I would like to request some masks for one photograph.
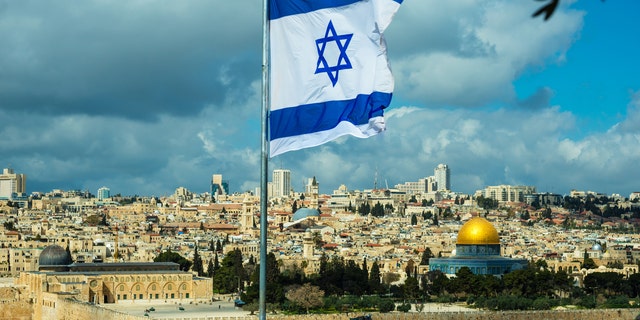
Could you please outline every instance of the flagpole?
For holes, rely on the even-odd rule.
[[[268,173],[268,132],[269,88],[269,33],[268,0],[263,0],[263,41],[262,45],[263,49],[262,56],[262,92],[261,115],[262,123],[261,160],[260,210],[260,247],[259,292],[259,320],[266,320],[266,289],[267,251],[267,198],[268,194],[267,189],[268,181],[267,177]]]

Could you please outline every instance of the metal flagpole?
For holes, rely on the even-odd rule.
[[[266,296],[267,244],[267,194],[268,150],[268,132],[269,86],[269,39],[268,0],[263,0],[263,38],[262,69],[262,105],[261,109],[262,125],[261,160],[260,210],[260,258],[259,281],[259,320],[266,320]]]

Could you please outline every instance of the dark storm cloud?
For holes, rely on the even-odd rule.
[[[554,94],[553,90],[547,87],[543,87],[538,89],[535,93],[528,97],[518,102],[518,106],[528,109],[539,109],[546,108],[550,106],[550,101]]]
[[[48,2],[34,1],[4,2],[4,13],[0,15],[0,82],[0,108],[7,110],[27,110],[52,114],[101,114],[142,119],[160,114],[184,115],[197,112],[208,104],[223,105],[227,90],[245,87],[260,76],[260,8],[243,3],[219,5],[214,1],[160,2],[129,1],[125,2],[63,1]]]

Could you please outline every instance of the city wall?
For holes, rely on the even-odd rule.
[[[425,313],[404,313],[396,312],[380,314],[381,313],[371,313],[372,320],[494,320],[597,320],[605,319],[610,320],[634,320],[640,313],[640,308],[633,309],[604,309],[582,310],[532,311],[509,311],[501,312],[473,311]],[[70,320],[85,319],[118,320],[137,320],[148,319],[147,317],[122,313],[88,304],[66,299],[59,299],[55,311],[45,312],[47,320]],[[32,319],[32,306],[24,302],[16,301],[0,303],[0,320],[25,320]],[[347,320],[365,314],[352,313],[348,314],[320,315],[295,315],[289,316],[277,314],[268,314],[267,319],[272,320]],[[257,319],[257,314],[252,316],[236,317],[188,317],[162,318],[166,320],[253,320]]]

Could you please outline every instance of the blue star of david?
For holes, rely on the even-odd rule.
[[[318,53],[318,59],[315,74],[322,73],[327,73],[334,87],[338,81],[339,70],[352,69],[351,63],[346,53],[348,46],[354,33],[349,34],[337,35],[334,27],[332,21],[329,21],[324,37],[316,40],[316,44]],[[330,66],[324,56],[326,45],[330,42],[335,42],[336,45],[340,52],[336,63],[334,66]]]

